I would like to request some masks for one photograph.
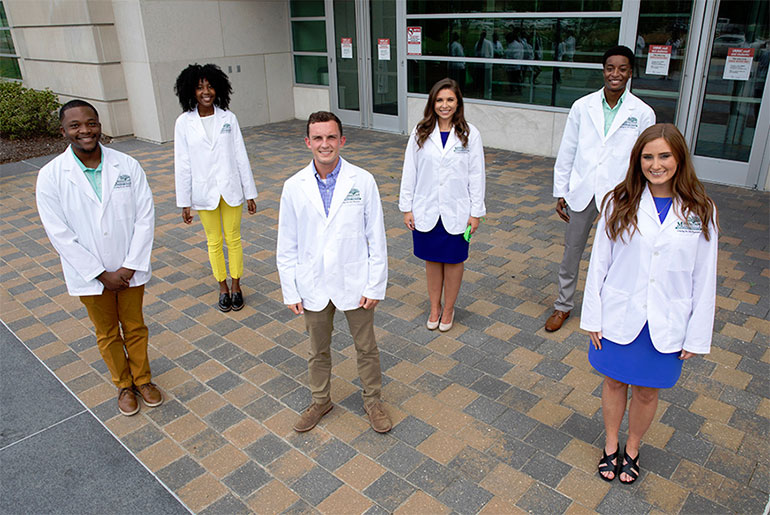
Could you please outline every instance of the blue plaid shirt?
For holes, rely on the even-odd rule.
[[[338,159],[338,162],[334,170],[328,174],[325,180],[321,178],[316,169],[314,161],[312,163],[313,168],[326,215],[328,216],[334,191],[338,175],[341,168],[341,159]]]

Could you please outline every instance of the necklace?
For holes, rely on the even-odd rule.
[[[661,213],[666,210],[667,207],[672,203],[673,199],[673,198],[674,197],[670,198],[668,202],[666,202],[660,210],[657,210],[657,213],[660,218]]]

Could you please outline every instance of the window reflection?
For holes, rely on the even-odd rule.
[[[486,64],[466,63],[465,72],[459,74],[465,81],[462,90],[464,97],[468,98],[569,108],[575,100],[602,87],[603,81],[601,71],[597,69],[570,69],[533,65],[491,64],[487,72]],[[440,79],[458,73],[459,69],[452,66],[460,63],[451,63],[446,61],[410,60],[408,64],[408,92],[427,94],[431,86]],[[475,65],[482,73],[472,72]],[[491,79],[487,83],[487,74]]]
[[[635,59],[631,89],[638,96],[655,110],[657,122],[675,123],[684,66],[693,2],[689,0],[641,2],[635,49]],[[668,72],[664,75],[648,74],[646,70],[650,45],[668,45],[672,46]]]
[[[520,19],[410,19],[409,24],[423,27],[422,55],[445,56],[465,56],[491,58],[511,58],[519,53],[519,44],[523,49],[523,57],[515,58],[574,62],[599,63],[605,50],[617,43],[621,18],[564,18]],[[513,41],[516,48],[509,49]]]
[[[445,0],[441,1],[431,0],[407,0],[407,14],[445,13],[463,13],[520,12],[580,12],[603,11],[620,11],[622,7],[622,0]]]

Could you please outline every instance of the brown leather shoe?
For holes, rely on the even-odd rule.
[[[136,397],[132,388],[122,388],[119,390],[118,401],[118,407],[121,414],[125,416],[131,416],[137,413],[140,409]]]
[[[145,404],[149,407],[155,407],[160,406],[163,402],[163,398],[161,392],[153,383],[145,383],[147,384],[137,385],[136,389],[141,396]]]
[[[379,401],[374,401],[369,403],[364,406],[369,418],[370,424],[373,430],[379,433],[384,433],[390,431],[393,426],[389,417],[385,412],[382,403]]]
[[[294,425],[293,429],[298,432],[305,432],[310,430],[316,426],[323,416],[331,410],[333,405],[330,399],[326,403],[322,404],[312,403],[303,413]]]
[[[547,320],[545,324],[545,330],[549,332],[554,332],[561,328],[564,322],[570,315],[570,311],[562,311],[556,309]]]

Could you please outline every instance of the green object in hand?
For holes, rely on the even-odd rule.
[[[466,227],[466,229],[463,235],[463,236],[466,242],[470,242],[470,240],[472,236],[471,230],[472,228],[470,224]]]

